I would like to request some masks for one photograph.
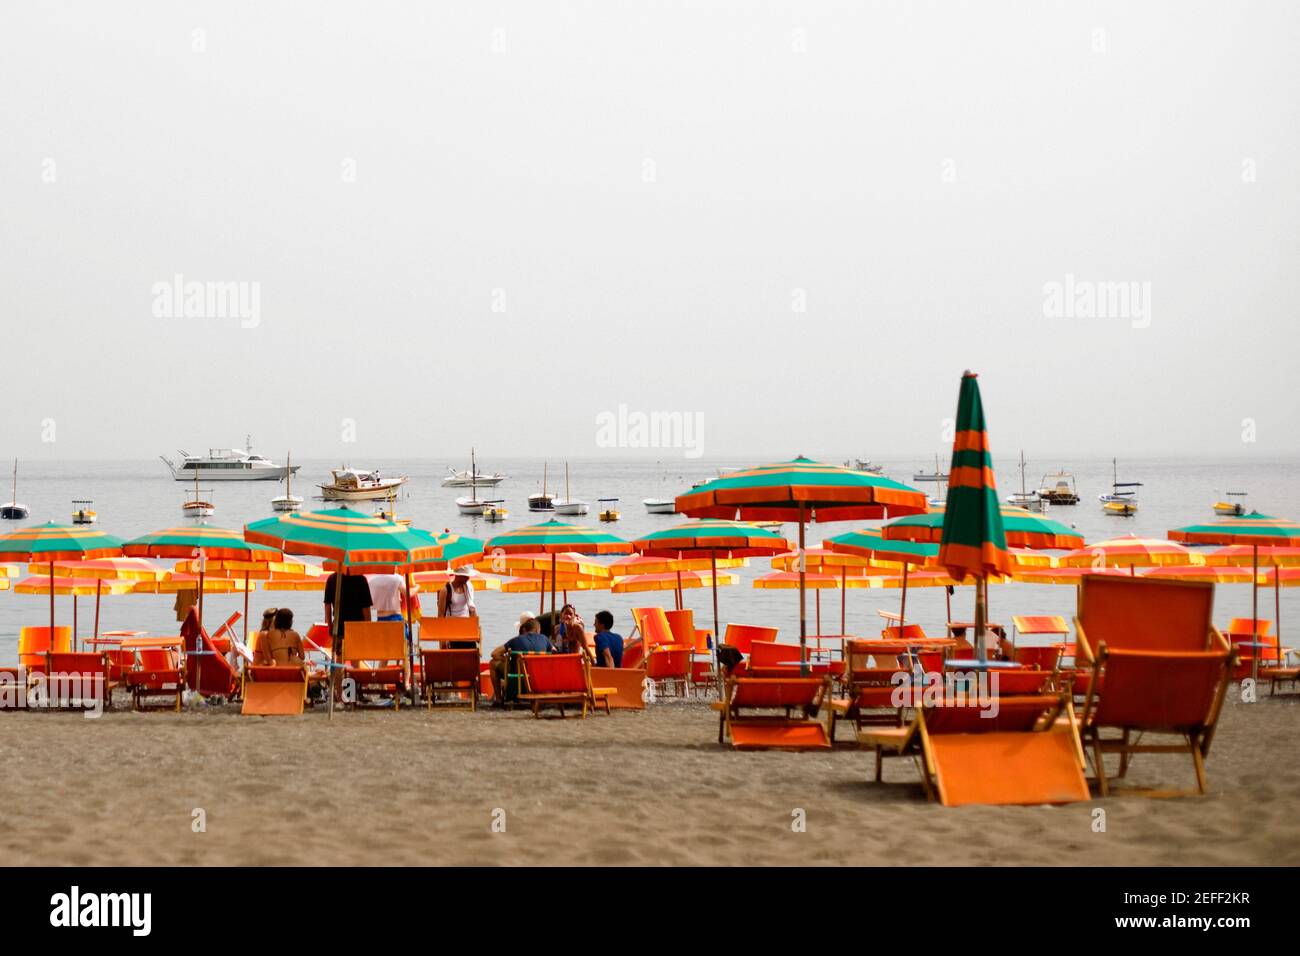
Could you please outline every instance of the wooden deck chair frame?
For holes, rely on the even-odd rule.
[[[183,639],[179,636],[170,638],[124,638],[120,645],[122,651],[131,651],[135,656],[134,666],[124,674],[124,684],[130,689],[132,696],[132,708],[136,711],[167,709],[162,707],[151,707],[145,702],[152,697],[167,697],[173,700],[172,709],[180,713],[185,686],[185,670],[182,658]],[[146,661],[143,654],[164,653],[169,655],[165,667],[162,660],[151,657]]]
[[[615,691],[611,688],[595,688],[592,683],[591,666],[583,653],[568,654],[522,654],[521,665],[527,690],[519,695],[520,702],[530,705],[535,718],[541,718],[541,708],[550,705],[557,706],[561,720],[565,717],[565,706],[577,704],[581,709],[581,717],[585,718],[589,708],[594,711],[603,705],[604,712],[610,715],[609,696]],[[568,666],[574,663],[578,665],[574,672],[581,671],[581,681],[563,690],[536,690],[535,686],[542,683],[540,673],[533,668]]]
[[[48,657],[49,665],[45,676],[47,681],[53,680],[52,675],[65,675],[76,674],[83,678],[88,672],[99,685],[102,693],[102,702],[105,710],[111,709],[112,701],[112,691],[118,686],[118,682],[110,680],[108,659],[104,652],[83,651],[79,652],[49,652]],[[49,687],[51,707],[58,709],[61,695],[57,693],[58,688]],[[79,707],[70,704],[72,709],[84,709],[84,699]],[[80,680],[75,688],[79,691],[84,689]],[[89,670],[82,669],[89,664]]]
[[[431,710],[438,706],[457,707],[467,707],[472,711],[477,711],[480,685],[480,656],[478,650],[461,648],[433,648],[421,646],[420,651],[420,689],[427,709]],[[438,691],[451,691],[454,695],[450,700],[439,703]]]
[[[1119,754],[1118,778],[1124,778],[1134,754],[1187,753],[1192,760],[1197,794],[1204,794],[1206,783],[1205,765],[1226,694],[1236,654],[1222,634],[1212,625],[1214,585],[1203,582],[1159,581],[1113,577],[1082,579],[1079,616],[1074,617],[1077,639],[1076,661],[1087,674],[1087,687],[1078,719],[1084,749],[1090,755],[1100,794],[1107,797],[1112,790],[1104,764],[1105,754]],[[1105,629],[1084,625],[1091,593],[1123,594],[1135,616],[1150,614],[1159,603],[1154,595],[1179,596],[1187,607],[1179,609],[1179,633],[1164,641],[1147,631]],[[1143,667],[1153,674],[1149,686],[1159,686],[1159,674],[1178,674],[1185,680],[1199,682],[1198,698],[1164,702],[1166,707],[1179,706],[1179,717],[1168,720],[1123,715],[1126,702],[1140,709],[1143,698],[1151,708],[1157,707],[1148,688],[1132,688],[1123,675]],[[1142,743],[1145,734],[1171,735],[1182,739],[1177,743]],[[1193,791],[1137,791],[1150,796],[1180,796]],[[1108,704],[1105,694],[1124,695],[1121,702]],[[1102,730],[1115,730],[1119,737],[1104,737]]]
[[[362,691],[369,688],[386,692],[392,687],[393,711],[400,710],[402,695],[406,692],[408,679],[406,673],[408,662],[404,622],[349,621],[345,624],[341,657],[344,662],[344,680],[351,679],[354,683],[355,699],[350,706],[354,708],[362,707]]]

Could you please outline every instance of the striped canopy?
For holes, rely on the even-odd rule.
[[[1293,587],[1300,586],[1300,567],[1274,567],[1260,570],[1259,583],[1271,587]]]
[[[503,593],[547,593],[551,591],[553,583],[555,591],[585,591],[608,590],[614,581],[610,578],[596,578],[581,576],[559,576],[553,581],[537,577],[521,577],[509,578],[502,581],[499,588]]]
[[[648,574],[673,573],[680,571],[689,571],[710,570],[712,566],[721,569],[729,569],[747,566],[748,562],[747,558],[718,558],[713,566],[707,557],[678,558],[641,554],[634,554],[615,559],[607,566],[610,573],[616,577]]]
[[[553,519],[541,524],[517,528],[489,539],[484,546],[484,553],[490,555],[498,550],[507,553],[529,552],[548,553],[575,552],[581,554],[622,554],[631,551],[631,544],[607,532],[578,525],[568,524]]]
[[[1204,565],[1204,557],[1178,544],[1166,540],[1142,538],[1132,535],[1126,535],[1092,544],[1065,554],[1058,559],[1058,563],[1062,568],[1147,567]]]
[[[439,570],[447,570],[473,564],[484,556],[485,542],[481,539],[465,536],[460,536],[450,532],[443,532],[432,536],[442,548],[441,560],[432,566]]]
[[[346,508],[309,512],[295,512],[253,522],[245,526],[244,533],[248,541],[280,549],[290,554],[312,555],[347,566],[371,566],[375,568],[416,569],[442,560],[444,545],[429,533]]]
[[[51,523],[18,529],[0,536],[0,561],[42,562],[73,561],[119,556],[123,553],[123,540],[99,530],[88,530],[82,527],[61,526]]]
[[[230,559],[250,561],[270,561],[283,557],[276,550],[251,544],[237,531],[205,525],[195,525],[164,529],[132,539],[122,546],[122,552],[129,557],[186,559],[197,556],[197,550],[201,548],[207,559]]]
[[[867,574],[874,570],[882,570],[867,558],[853,553],[836,551],[824,548],[806,548],[803,555],[803,565],[807,569],[823,573],[832,572],[858,576]],[[800,564],[800,553],[795,550],[776,555],[771,558],[771,568],[780,571],[798,571]],[[884,569],[886,574],[892,569]]]
[[[877,475],[822,463],[801,456],[791,461],[765,465],[726,474],[677,497],[675,503],[678,512],[691,517],[729,519],[799,521],[812,520],[822,522],[881,518],[888,514],[907,514],[926,511],[926,501],[923,493],[899,482]]]
[[[1252,512],[1246,515],[1223,518],[1212,522],[1168,530],[1167,535],[1170,540],[1190,544],[1242,545],[1267,546],[1300,546],[1300,523]]]
[[[146,580],[160,580],[167,574],[166,569],[150,560],[142,558],[120,557],[113,557],[74,562],[55,562],[54,567],[54,575],[59,576],[99,579]],[[34,572],[45,572],[47,565],[35,564],[29,569]]]
[[[935,544],[902,540],[886,540],[879,530],[867,528],[831,537],[823,542],[824,547],[832,551],[862,556],[874,563],[885,562],[921,566],[937,564],[939,547]]]
[[[203,561],[202,571],[205,575],[213,577],[246,578],[253,580],[267,580],[300,577],[308,573],[308,563],[277,554],[278,560],[262,561],[250,561],[234,559],[216,559]],[[200,562],[196,559],[177,561],[173,571],[184,574],[198,574],[200,570]]]
[[[125,580],[62,576],[57,574],[52,578],[47,574],[28,576],[14,584],[14,593],[47,595],[51,593],[51,580],[53,584],[53,593],[57,595],[86,596],[127,594],[132,593],[134,582]]]
[[[1206,565],[1152,567],[1145,571],[1142,576],[1156,579],[1209,582],[1219,584],[1251,584],[1256,582],[1256,574],[1250,567],[1236,566]]]
[[[710,519],[685,523],[655,532],[633,541],[631,547],[640,554],[680,559],[716,557],[720,559],[734,559],[773,554],[791,550],[792,544],[782,536],[749,523],[729,520]]]
[[[977,376],[968,371],[962,378],[955,422],[956,429],[949,475],[949,488],[941,531],[938,561],[956,579],[1009,573],[1012,568],[997,491]]]
[[[486,573],[516,577],[547,578],[553,575],[558,578],[569,577],[589,578],[595,580],[608,580],[612,576],[609,567],[578,553],[555,553],[529,552],[513,553],[503,552],[485,556],[474,565],[475,570]]]
[[[252,582],[246,582],[241,578],[230,578],[199,576],[175,572],[169,572],[165,578],[157,581],[147,580],[133,582],[133,593],[169,594],[181,591],[198,591],[202,582],[201,594],[213,594],[242,593],[254,589],[256,585]]]
[[[1040,549],[1074,549],[1084,546],[1083,536],[1062,524],[1015,506],[999,505],[1006,545]],[[882,529],[885,539],[931,542],[942,542],[947,507],[942,506],[932,512],[903,517],[886,524]]]
[[[1019,583],[1056,585],[1069,585],[1078,586],[1084,577],[1091,575],[1112,576],[1130,576],[1133,570],[1117,567],[1084,567],[1032,568],[1015,572],[1011,579]]]
[[[1300,566],[1300,547],[1269,546],[1257,548],[1247,545],[1231,545],[1206,554],[1207,563],[1218,565],[1252,565],[1257,561],[1275,566],[1290,567]]]

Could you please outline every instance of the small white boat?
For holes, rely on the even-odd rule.
[[[96,523],[98,519],[97,512],[88,507],[94,503],[89,500],[73,500],[72,524],[77,525],[88,525]]]
[[[883,477],[883,467],[869,460],[860,458],[844,461],[844,467],[848,469]]]
[[[389,498],[395,496],[396,490],[408,480],[406,476],[384,478],[378,470],[364,471],[348,468],[331,471],[334,480],[329,484],[320,485],[323,498],[327,500],[373,500]]]
[[[643,500],[643,504],[648,514],[660,514],[671,515],[676,513],[675,501],[671,499],[662,499],[648,498]]]
[[[569,467],[566,461],[565,470],[565,498],[553,500],[553,507],[555,512],[560,515],[573,516],[585,515],[589,513],[589,503],[583,500],[570,498],[569,481]]]
[[[272,499],[271,504],[273,512],[285,513],[299,510],[303,503],[303,497],[291,494],[291,486],[293,467],[287,454],[286,459],[287,472],[284,479],[286,487],[285,494]]]
[[[16,491],[17,459],[15,459],[13,470],[13,497],[10,502],[0,505],[0,519],[9,520],[26,520],[29,516],[29,509],[24,505],[16,501]]]
[[[466,516],[482,516],[488,505],[487,501],[480,500],[473,497],[457,497],[456,502],[459,513]]]
[[[532,493],[528,497],[528,508],[530,512],[545,512],[549,513],[554,511],[554,497],[547,492],[547,464],[544,462],[543,488],[541,492]]]
[[[479,472],[474,461],[474,451],[472,448],[471,457],[471,468],[467,471],[456,471],[449,466],[447,475],[443,478],[441,483],[442,487],[475,487],[480,486],[493,487],[505,480],[508,476],[501,473],[491,473]]]
[[[1025,471],[1026,463],[1022,449],[1019,463],[1021,482],[1021,492],[1013,493],[1005,498],[1008,504],[1036,513],[1041,513],[1047,509],[1047,502],[1035,491],[1027,491],[1025,481]]]
[[[1235,501],[1231,500],[1216,502],[1213,506],[1213,510],[1216,515],[1228,517],[1239,516],[1246,514],[1245,499],[1247,492],[1226,492],[1227,497],[1241,499]]]
[[[215,508],[211,502],[196,498],[196,499],[184,502],[181,509],[184,516],[192,518],[200,518],[209,517],[214,514]]]
[[[614,522],[620,520],[621,515],[617,507],[619,499],[615,498],[598,498],[599,520],[602,522]]]

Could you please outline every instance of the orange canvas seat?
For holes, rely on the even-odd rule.
[[[185,656],[186,687],[206,697],[232,697],[240,681],[238,673],[199,622],[196,608],[191,607],[181,629],[181,636],[184,642]],[[238,619],[237,613],[231,620]]]
[[[920,624],[908,624],[901,627],[897,625],[889,625],[882,629],[881,637],[887,640],[918,641],[932,640]]]
[[[478,646],[481,642],[481,629],[478,617],[421,617],[419,623],[419,639],[421,643],[437,642],[444,647],[451,647],[455,644],[473,645]],[[467,647],[453,647],[453,649],[470,649]]]
[[[734,749],[822,750],[832,747],[828,726],[816,717],[830,695],[830,679],[823,677],[783,677],[779,678],[741,678],[728,680],[724,686],[724,701],[714,705],[720,711],[719,744],[729,739]]]
[[[632,608],[632,613],[637,629],[642,636],[643,661],[648,678],[655,683],[657,689],[664,690],[671,684],[679,696],[683,696],[691,675],[694,644],[693,624],[690,635],[680,644],[678,634],[674,632],[667,612],[662,607]]]
[[[568,654],[527,654],[520,657],[526,690],[519,695],[519,700],[531,706],[535,717],[540,717],[540,708],[549,705],[557,706],[563,719],[565,706],[576,705],[581,708],[581,716],[585,718],[589,706],[593,709],[603,704],[606,714],[610,712],[608,698],[614,691],[610,688],[596,688],[592,686],[591,671],[583,653]]]
[[[1014,656],[1015,662],[1026,667],[1054,672],[1058,668],[1062,654],[1060,646],[1052,645],[1043,646],[1016,646]]]
[[[1084,577],[1076,626],[1078,661],[1089,677],[1080,719],[1084,743],[1091,746],[1092,764],[1102,796],[1110,791],[1103,757],[1108,754],[1119,754],[1118,777],[1124,777],[1133,755],[1141,753],[1186,753],[1191,755],[1198,793],[1205,790],[1205,762],[1227,689],[1233,652],[1225,639],[1212,625],[1213,585],[1208,583],[1133,579],[1118,577]],[[1151,736],[1175,738],[1167,743],[1149,743]]]
[[[181,664],[182,638],[178,636],[169,638],[124,638],[121,643],[121,650],[133,656],[133,667],[124,674],[124,683],[131,692],[134,710],[149,710],[149,700],[159,697],[170,700],[176,712],[181,709],[185,678]]]
[[[1279,660],[1278,643],[1271,638],[1273,621],[1266,619],[1232,618],[1223,634],[1237,654],[1231,678],[1236,681],[1252,676],[1256,670],[1282,666],[1283,661]],[[1254,664],[1257,656],[1260,663]]]
[[[750,656],[753,642],[775,642],[779,628],[745,624],[728,623],[724,631],[723,644],[734,648],[746,657]]]
[[[353,706],[361,706],[363,691],[370,690],[391,694],[395,709],[400,709],[401,694],[406,690],[407,649],[404,622],[349,621],[344,626],[342,652],[344,680],[352,680],[355,693]]]
[[[1075,723],[1057,720],[1066,702],[1062,695],[999,696],[997,700],[953,700],[922,707],[908,727],[872,729],[859,734],[860,745],[876,750],[875,780],[881,780],[883,756],[911,756],[918,760],[927,797],[936,796],[945,807],[972,804],[1056,804],[1088,799],[1089,793],[1083,773]]]
[[[477,709],[480,684],[480,655],[478,649],[454,648],[435,648],[421,647],[420,658],[420,685],[427,709],[431,709],[440,702],[456,705],[467,705],[472,711]],[[438,700],[440,692],[445,695],[442,701]],[[441,620],[455,620],[450,617]]]
[[[250,664],[245,667],[243,684],[241,714],[264,716],[299,715],[303,713],[307,695],[308,677],[306,665],[262,665]]]

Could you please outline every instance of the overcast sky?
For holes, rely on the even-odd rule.
[[[1300,3],[1263,3],[591,2],[89,2],[4,4],[0,17],[0,313],[3,317],[0,457],[139,457],[253,440],[267,454],[461,456],[471,443],[496,456],[635,454],[597,446],[596,415],[619,408],[703,415],[706,455],[938,452],[963,369],[978,369],[997,448],[1084,454],[1295,454],[1300,262]],[[257,314],[168,316],[163,286],[183,282],[239,282]]]

